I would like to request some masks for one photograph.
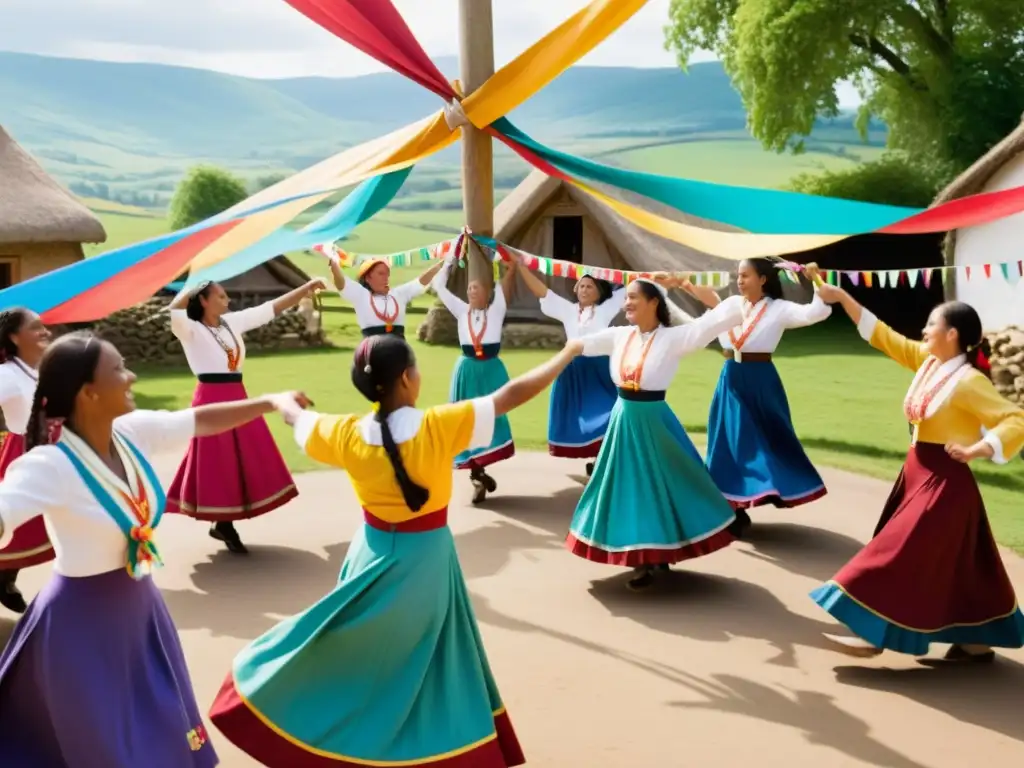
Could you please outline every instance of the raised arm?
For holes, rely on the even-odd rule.
[[[828,304],[839,303],[857,327],[859,334],[875,348],[882,352],[902,366],[914,371],[918,370],[928,356],[921,343],[907,338],[896,332],[856,301],[844,289],[824,283],[818,290],[818,295]]]
[[[782,300],[782,321],[785,328],[798,328],[813,325],[823,321],[831,316],[832,308],[822,300],[819,291],[815,288],[811,303],[801,304],[786,300]]]
[[[296,306],[304,298],[312,295],[321,290],[325,290],[327,286],[323,278],[313,278],[304,285],[289,292],[271,302],[275,317],[283,312]]]
[[[425,289],[431,285],[434,278],[444,266],[445,262],[441,260],[438,260],[421,274],[417,279],[417,280],[421,285]]]
[[[504,265],[504,272],[501,280],[500,289],[505,301],[506,305],[510,303],[515,291],[515,280],[518,272],[516,264],[510,262]]]
[[[510,381],[492,395],[496,417],[503,415],[526,403],[546,389],[583,349],[583,343],[579,340],[573,340],[568,342],[562,350],[547,362]]]
[[[597,306],[596,313],[602,323],[606,324],[610,324],[618,314],[622,311],[626,297],[626,287],[620,287],[615,289],[610,297]]]
[[[722,302],[717,306],[687,324],[674,326],[659,332],[667,334],[670,340],[670,353],[682,356],[705,346],[721,334],[741,323],[743,318],[742,309],[742,297],[732,296]]]
[[[468,311],[468,304],[449,291],[447,285],[451,268],[454,263],[454,259],[450,257],[443,262],[440,270],[433,279],[432,288],[449,312],[458,319],[465,315]]]
[[[516,264],[517,270],[529,290],[539,299],[544,299],[550,290],[546,284],[529,269],[521,259],[516,259]]]

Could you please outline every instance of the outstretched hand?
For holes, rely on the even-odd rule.
[[[822,283],[817,288],[818,294],[823,301],[828,304],[834,304],[840,301],[845,293],[843,289],[827,283]]]
[[[714,307],[719,303],[720,299],[715,289],[709,286],[700,286],[695,284],[688,278],[682,278],[679,285],[680,288],[709,307]]]
[[[311,296],[322,290],[326,291],[328,287],[325,279],[318,277],[310,280],[305,286],[307,294]]]
[[[279,412],[288,424],[292,425],[303,410],[313,406],[313,401],[301,391],[291,391],[268,395],[267,399],[274,409]]]

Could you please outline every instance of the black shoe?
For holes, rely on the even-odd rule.
[[[588,462],[586,465],[586,474],[588,478],[592,477],[595,465],[595,462]]]
[[[248,550],[242,541],[232,522],[219,522],[212,525],[209,531],[209,535],[213,538],[224,543],[229,551],[235,554],[248,554]]]
[[[972,653],[966,650],[959,645],[953,644],[941,659],[920,659],[919,663],[931,667],[946,666],[953,664],[990,664],[994,662],[996,657],[995,651],[991,650],[980,653]]]
[[[638,571],[636,575],[627,581],[627,587],[633,591],[640,591],[649,587],[654,583],[655,577],[652,568],[645,568]]]
[[[748,513],[743,509],[735,509],[736,519],[727,529],[736,539],[742,539],[747,529],[752,525],[752,521]]]
[[[16,585],[15,580],[18,571],[11,572],[0,572],[0,604],[16,614],[23,614],[27,608],[27,604],[21,592]]]

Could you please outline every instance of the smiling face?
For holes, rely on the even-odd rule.
[[[37,361],[48,346],[52,339],[52,335],[43,323],[40,317],[34,312],[26,310],[24,319],[18,330],[10,336],[11,340],[17,348],[19,357],[25,360]]]
[[[628,286],[624,308],[624,313],[627,320],[631,325],[635,325],[642,328],[646,328],[657,324],[657,315],[658,299],[649,297],[646,292],[641,281],[634,281]],[[652,287],[652,291],[658,291]]]
[[[467,288],[467,296],[468,302],[473,309],[487,309],[489,298],[487,287],[481,282],[477,280],[469,281]]]
[[[922,332],[923,349],[929,354],[933,355],[941,360],[951,359],[960,353],[960,343],[957,331],[949,326],[946,320],[942,305],[933,309]]]
[[[583,277],[577,282],[575,290],[577,299],[580,307],[589,307],[597,304],[600,296],[599,290],[594,280],[588,277]]]
[[[766,282],[766,278],[758,273],[755,267],[748,261],[743,261],[739,264],[736,281],[737,287],[741,295],[749,301],[755,303],[763,297],[764,286]]]
[[[135,410],[135,404],[132,387],[137,378],[125,365],[124,359],[114,346],[107,342],[97,342],[101,344],[101,349],[92,381],[83,385],[76,398],[75,412],[85,417],[91,416],[105,420],[111,420]]]
[[[380,295],[386,295],[390,289],[390,267],[383,262],[379,262],[370,268],[363,278],[367,286],[372,293]]]
[[[221,316],[229,311],[230,299],[222,286],[218,283],[211,283],[205,295],[200,297],[200,302],[204,311],[204,318],[211,321],[218,322]]]

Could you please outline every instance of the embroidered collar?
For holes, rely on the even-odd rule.
[[[919,390],[926,390],[948,376],[946,383],[937,391],[928,404],[923,417],[924,421],[934,416],[951,395],[960,381],[972,368],[967,362],[966,356],[961,354],[937,366],[933,357],[929,357],[918,370],[908,390],[908,397],[914,394]],[[922,380],[927,374],[929,381]]]

